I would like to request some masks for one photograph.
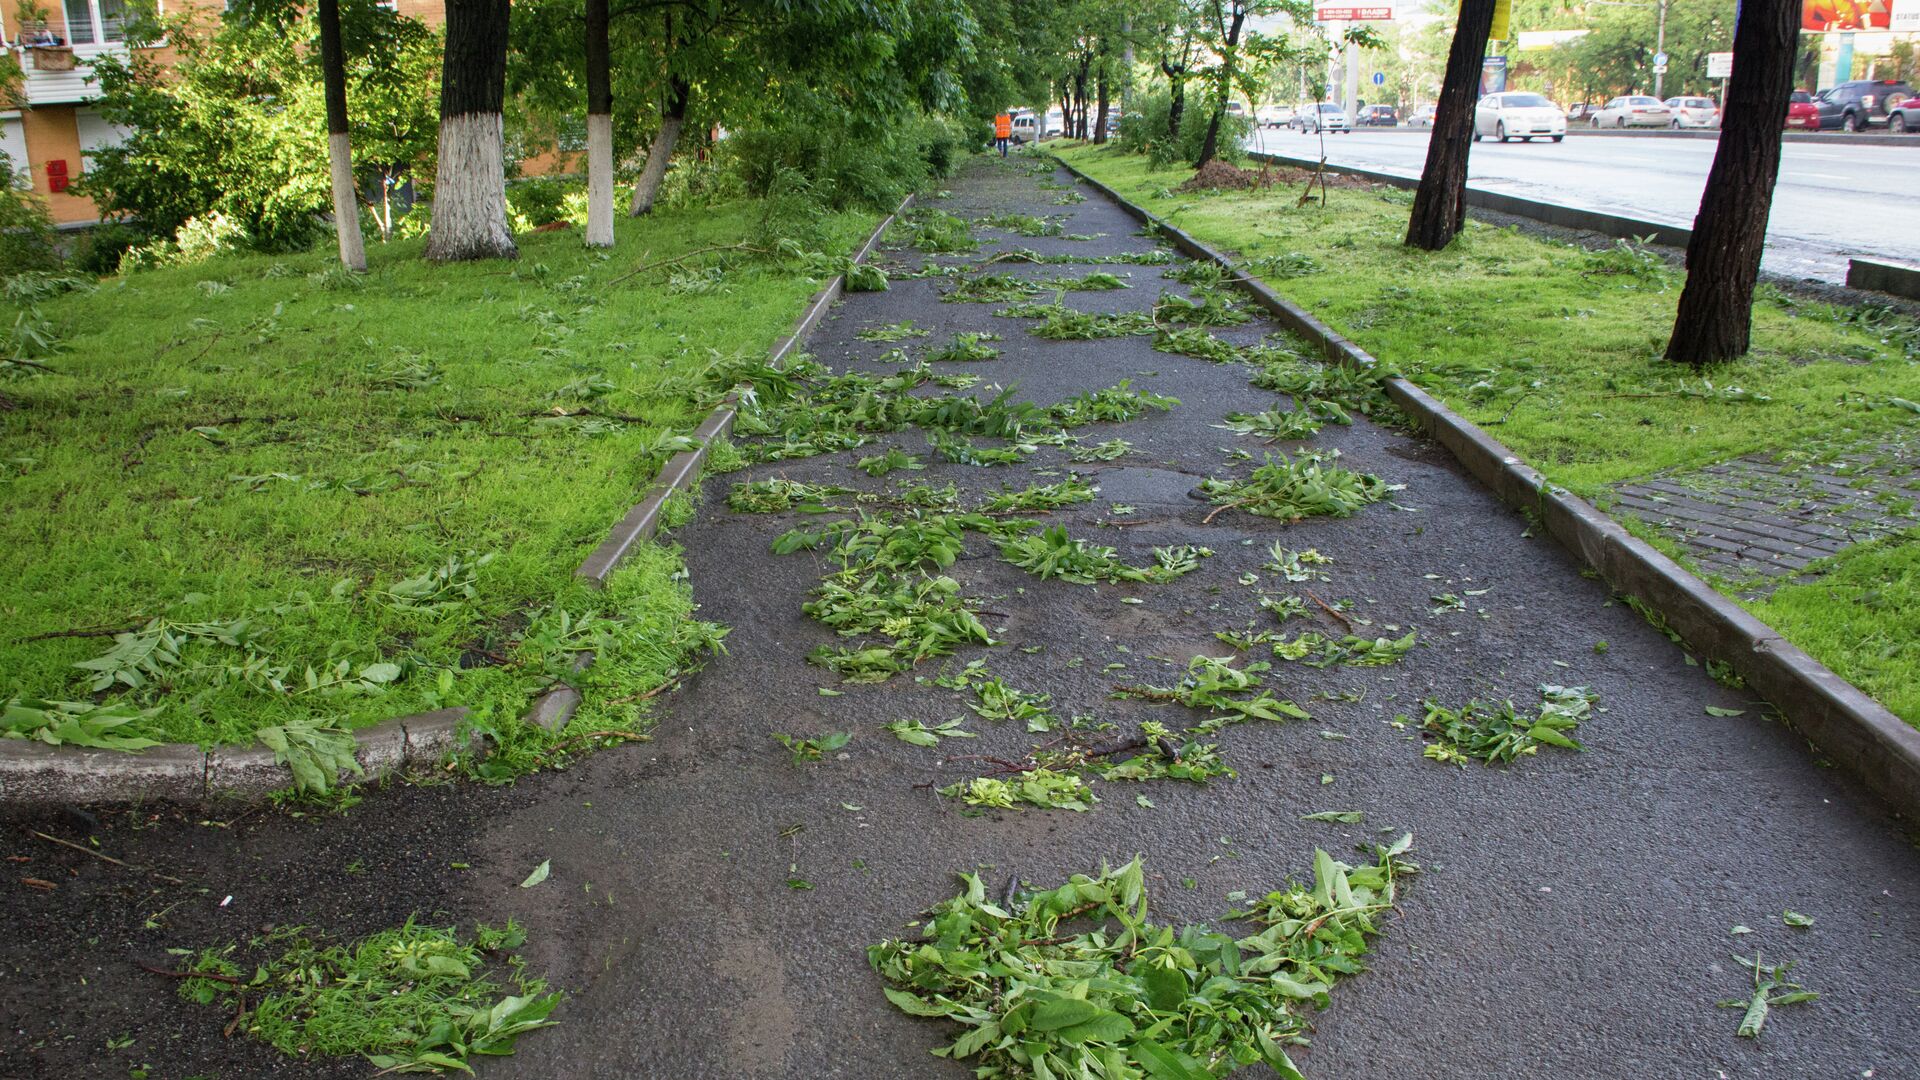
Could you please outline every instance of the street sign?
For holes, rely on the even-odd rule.
[[[1664,52],[1657,52],[1653,58],[1653,65],[1658,68],[1663,68],[1668,64],[1669,58],[1668,54]]]
[[[1733,67],[1733,52],[1715,52],[1708,54],[1706,76],[1710,79],[1725,79],[1730,78]]]
[[[1391,21],[1393,17],[1393,8],[1389,6],[1339,7],[1321,7],[1316,10],[1316,20],[1322,22]]]
[[[1386,80],[1385,75],[1379,72],[1375,72],[1372,77],[1372,83],[1376,86],[1383,86]]]
[[[1652,69],[1653,74],[1658,75],[1663,75],[1667,73],[1667,65],[1663,64],[1656,64]]]

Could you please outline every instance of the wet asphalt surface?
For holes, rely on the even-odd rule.
[[[937,278],[849,297],[821,327],[811,352],[835,369],[891,370],[875,358],[898,346],[917,356],[961,330],[1001,333],[999,360],[945,365],[1044,404],[1126,379],[1183,403],[1137,421],[1079,429],[1086,443],[1125,437],[1134,453],[1106,465],[1074,465],[1050,448],[1013,467],[937,463],[915,431],[855,451],[709,478],[698,517],[679,532],[702,616],[733,626],[727,653],[669,699],[656,738],[502,790],[404,784],[373,792],[344,818],[292,819],[280,813],[165,808],[7,823],[5,850],[55,891],[17,888],[0,960],[0,1076],[120,1076],[145,1061],[155,1077],[367,1074],[361,1062],[290,1062],[218,1032],[226,1017],[176,1002],[171,985],[132,966],[279,923],[306,922],[351,937],[420,913],[442,922],[517,918],[529,928],[528,963],[571,993],[557,1020],[483,1073],[531,1077],[967,1077],[968,1067],[927,1056],[952,1034],[887,1004],[863,952],[954,892],[954,871],[979,869],[997,892],[1015,875],[1038,886],[1144,853],[1160,919],[1218,920],[1235,889],[1258,893],[1308,875],[1316,846],[1358,861],[1352,847],[1411,829],[1423,873],[1408,881],[1367,972],[1339,984],[1298,1061],[1312,1077],[1899,1077],[1920,1075],[1920,856],[1886,810],[1742,692],[1722,687],[1428,443],[1369,423],[1325,428],[1310,444],[1405,488],[1351,518],[1287,524],[1208,507],[1189,494],[1202,477],[1247,474],[1264,447],[1213,425],[1285,400],[1248,385],[1246,370],[1155,352],[1146,338],[1050,343],[984,305],[939,303]],[[1109,697],[1123,683],[1171,684],[1195,653],[1227,654],[1215,631],[1274,625],[1255,597],[1302,590],[1261,568],[1273,541],[1333,556],[1317,596],[1351,600],[1367,637],[1418,629],[1421,645],[1396,666],[1320,670],[1278,661],[1267,684],[1312,711],[1312,721],[1230,727],[1217,741],[1239,776],[1208,785],[1100,783],[1094,812],[965,812],[934,789],[991,769],[948,753],[1018,757],[1042,737],[972,716],[962,694],[902,678],[848,687],[804,657],[834,637],[800,610],[828,566],[817,554],[769,555],[772,538],[812,517],[732,514],[724,504],[730,482],[778,475],[872,490],[953,481],[971,495],[1058,479],[1072,468],[1100,486],[1100,498],[1049,518],[1140,565],[1158,544],[1197,543],[1217,554],[1167,585],[1042,582],[1003,562],[978,535],[950,573],[981,599],[1001,646],[962,650],[1017,688],[1052,693],[1058,714],[1185,725],[1201,715]],[[1548,749],[1507,769],[1425,761],[1411,723],[1422,698],[1508,697],[1530,710],[1538,683],[1587,684],[1602,696],[1579,755]],[[1007,211],[1053,216],[1094,239],[1029,238],[981,227],[982,258],[1005,246],[1096,255],[1151,247],[1119,209],[1096,198],[1067,207],[1021,164],[980,161],[927,204],[968,217]],[[1821,1001],[1779,1009],[1757,1042],[1734,1037],[1740,1013],[1713,1007],[1750,985],[1734,952],[1788,960]],[[999,270],[1043,278],[1102,269],[1131,275],[1129,291],[1068,294],[1070,306],[1104,311],[1148,307],[1163,287],[1157,266],[1009,266]],[[882,730],[888,720],[964,717],[979,739],[922,750]],[[842,757],[797,767],[770,735],[853,731]],[[179,886],[45,844],[29,828],[81,841],[186,881]],[[850,465],[892,444],[921,455],[927,469],[873,480]],[[932,335],[897,343],[858,341],[858,331],[909,319]],[[1320,810],[1364,810],[1360,826],[1301,821]],[[1466,612],[1434,613],[1434,594],[1471,591]],[[897,233],[886,257],[900,270],[919,264]],[[1247,343],[1274,329],[1257,322],[1220,333]],[[543,859],[553,876],[537,889],[515,887]],[[1788,907],[1816,918],[1805,931],[1781,925]]]

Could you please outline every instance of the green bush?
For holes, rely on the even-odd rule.
[[[118,222],[108,222],[84,231],[78,238],[69,261],[74,270],[95,275],[109,275],[117,271],[125,254],[131,249],[147,241],[149,234],[129,224]]]
[[[523,218],[528,229],[570,219],[569,196],[584,191],[584,183],[580,178],[566,177],[542,177],[517,181],[507,186],[507,199],[517,226]]]
[[[830,208],[891,209],[908,193],[953,172],[970,147],[968,131],[960,122],[936,114],[914,113],[887,126],[851,125],[836,115],[821,116],[806,108],[764,118],[763,122],[735,132],[717,148],[722,160],[736,172],[749,195],[767,196],[787,173],[805,177],[817,199]]]
[[[4,152],[0,152],[0,279],[25,271],[55,269],[61,258],[55,243],[55,228],[44,202],[28,187],[21,183],[11,160]]]
[[[1171,100],[1169,92],[1161,90],[1141,96],[1138,106],[1122,118],[1115,141],[1126,151],[1147,156],[1156,167],[1165,167],[1178,162],[1190,165],[1198,159],[1212,110],[1209,96],[1198,87],[1190,87],[1187,94],[1179,132],[1170,138],[1168,131]],[[1251,118],[1228,113],[1222,117],[1216,152],[1217,158],[1239,164],[1245,157],[1244,140],[1251,131]]]

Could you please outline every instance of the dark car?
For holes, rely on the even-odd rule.
[[[1888,124],[1890,108],[1897,106],[1913,95],[1913,87],[1899,80],[1855,80],[1842,83],[1817,95],[1814,102],[1818,110],[1820,130],[1837,129],[1852,132]]]
[[[1355,121],[1356,126],[1397,126],[1399,121],[1396,109],[1393,105],[1376,104],[1362,107]]]

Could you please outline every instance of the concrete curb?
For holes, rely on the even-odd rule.
[[[62,804],[139,803],[158,800],[192,802],[216,797],[258,797],[289,786],[289,773],[270,750],[257,747],[216,747],[208,751],[192,744],[165,744],[134,753],[50,745],[28,740],[0,739],[0,806],[15,808]],[[673,455],[658,471],[645,496],[616,525],[576,571],[576,575],[600,585],[635,546],[657,534],[667,498],[695,483],[713,440],[730,432],[739,401],[737,391],[728,394],[692,433],[696,448]],[[367,775],[347,780],[358,784],[416,764],[435,762],[457,746],[468,709],[457,707],[394,718],[355,732],[356,757]],[[770,351],[769,362],[777,368],[794,355],[844,291],[844,273],[816,292],[790,331]],[[535,698],[521,719],[552,730],[564,727],[584,699],[578,689],[561,681]],[[911,194],[876,227],[851,261],[869,259],[890,226],[913,202]],[[592,652],[578,653],[572,669],[582,673],[594,662]]]
[[[1812,132],[1786,129],[1782,134],[1782,141],[1832,145],[1843,144],[1910,146],[1920,148],[1920,136],[1879,133]],[[1576,122],[1568,126],[1567,133],[1569,137],[1718,140],[1720,132],[1716,129],[1597,129]],[[1392,128],[1360,128],[1358,134],[1383,135],[1429,133],[1432,128],[1401,125]]]
[[[1394,376],[1384,383],[1388,396],[1501,500],[1538,516],[1544,530],[1622,593],[1648,604],[1696,651],[1727,663],[1832,760],[1855,774],[1902,815],[1920,819],[1920,732],[1653,547],[1634,536],[1597,508],[1554,484],[1494,438],[1405,379]],[[1328,360],[1370,369],[1380,366],[1375,358],[1234,265],[1231,260],[1062,160],[1064,167],[1170,241],[1186,255],[1233,270],[1238,285],[1286,327],[1318,344]]]
[[[1465,194],[1469,207],[1516,215],[1558,226],[1582,229],[1624,239],[1651,238],[1656,243],[1685,249],[1690,240],[1690,228],[1518,197],[1469,187]],[[1326,164],[1325,170],[1410,190],[1418,188],[1418,179],[1364,168]],[[1262,163],[1311,169],[1320,167],[1319,160],[1269,153],[1250,153],[1248,159]]]
[[[1872,259],[1850,258],[1846,283],[1851,288],[1874,291],[1903,298],[1920,300],[1920,266],[1913,266]]]

